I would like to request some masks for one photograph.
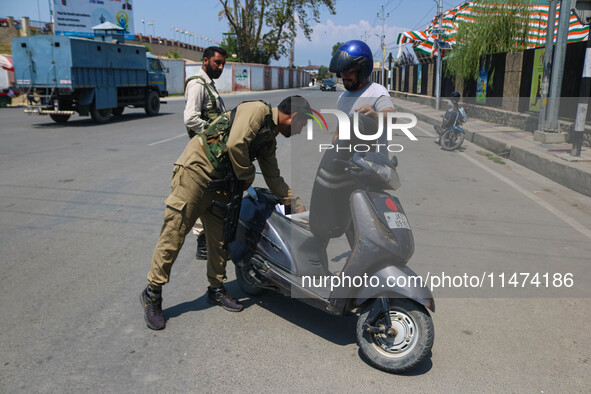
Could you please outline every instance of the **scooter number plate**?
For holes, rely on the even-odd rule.
[[[410,230],[410,226],[407,219],[405,215],[399,212],[385,212],[384,215],[390,229],[395,229],[404,228]]]

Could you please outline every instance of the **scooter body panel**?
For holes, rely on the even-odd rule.
[[[333,274],[329,273],[324,240],[318,239],[309,231],[274,210],[274,200],[258,189],[255,198],[248,196],[243,201],[240,224],[236,238],[230,248],[233,261],[247,261],[256,252],[267,264],[267,277],[272,280],[286,293],[313,301],[308,303],[327,312],[340,315],[348,309],[357,307],[369,299],[382,296],[391,297],[408,297],[430,308],[434,305],[430,291],[422,286],[413,286],[414,272],[405,266],[414,251],[414,241],[411,230],[399,200],[386,193],[355,191],[350,200],[356,237],[355,246],[341,273],[342,277],[375,277],[380,282],[378,287],[343,286],[335,289],[324,287],[304,287],[303,276],[329,278],[324,284],[333,284]],[[387,281],[389,277],[407,278],[405,286],[390,286]]]

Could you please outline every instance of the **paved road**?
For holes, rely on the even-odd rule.
[[[414,130],[418,143],[396,135],[405,150],[398,155],[402,188],[397,192],[413,227],[417,251],[409,265],[420,274],[476,275],[493,274],[495,288],[435,289],[437,311],[433,315],[436,337],[431,357],[415,372],[397,377],[371,368],[359,356],[354,334],[355,317],[333,318],[290,298],[269,294],[252,300],[239,291],[230,263],[228,287],[243,299],[247,310],[236,315],[205,303],[205,264],[193,258],[195,241],[190,235],[163,294],[167,329],[157,333],[146,328],[138,300],[159,231],[173,163],[186,144],[182,122],[183,101],[170,100],[159,117],[145,117],[142,110],[129,110],[115,122],[100,126],[76,115],[66,126],[57,126],[45,117],[27,117],[18,109],[2,109],[0,132],[0,245],[1,251],[0,392],[332,392],[398,391],[443,392],[587,392],[591,391],[591,341],[587,332],[591,319],[589,263],[591,259],[591,199],[579,195],[513,163],[497,164],[468,142],[463,152],[443,152],[435,145],[430,126],[420,123]],[[311,179],[319,159],[318,142],[329,142],[331,133],[316,133],[312,142],[301,136],[289,141],[280,138],[279,156],[284,175],[308,203]],[[499,289],[499,275],[515,273],[573,273],[573,288],[552,288]],[[275,106],[288,91],[225,96],[229,108],[246,99],[267,99]],[[316,109],[339,94],[301,88]]]

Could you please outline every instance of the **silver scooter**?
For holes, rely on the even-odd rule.
[[[327,151],[320,164],[315,180],[309,212],[304,214],[286,215],[275,210],[278,199],[266,189],[252,187],[243,199],[236,238],[230,246],[230,257],[235,264],[238,284],[245,293],[255,296],[271,290],[293,297],[332,315],[359,314],[356,329],[357,340],[363,355],[371,365],[391,373],[400,373],[413,369],[429,355],[434,339],[434,326],[428,310],[435,312],[435,305],[431,292],[407,265],[414,251],[414,241],[412,231],[400,201],[389,193],[399,187],[396,156],[389,160],[381,154],[372,152],[343,155]],[[330,272],[328,268],[327,246],[329,239],[339,237],[345,233],[352,250],[341,272]]]

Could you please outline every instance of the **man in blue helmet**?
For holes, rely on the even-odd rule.
[[[348,199],[343,199],[337,202],[333,197],[336,193],[352,194],[356,183],[343,181],[343,169],[336,162],[350,159],[354,152],[351,148],[352,141],[338,140],[338,127],[332,143],[338,148],[326,150],[321,160],[312,192],[310,204],[309,222],[312,233],[320,240],[328,245],[329,239],[337,237],[344,231],[351,246],[355,243]],[[363,41],[353,40],[340,46],[331,59],[329,70],[342,79],[346,92],[342,93],[337,102],[337,109],[349,115],[358,112],[371,118],[377,123],[381,116],[385,123],[385,112],[395,112],[390,96],[386,88],[379,84],[368,81],[373,69],[373,57],[370,48]],[[387,133],[382,133],[382,136],[369,145],[374,146],[374,150],[388,157],[387,144]],[[358,126],[362,129],[373,126],[368,124],[373,122],[360,121]],[[368,141],[359,141],[359,143],[368,144]],[[369,134],[373,134],[374,130],[370,130]]]
[[[373,55],[367,44],[358,40],[351,40],[340,46],[331,59],[329,70],[342,79],[346,92],[342,93],[338,100],[337,109],[349,115],[356,112],[369,116],[378,122],[380,116],[384,117],[384,113],[395,112],[388,90],[384,86],[370,81],[369,78],[373,70]],[[385,132],[377,143],[388,145]]]

